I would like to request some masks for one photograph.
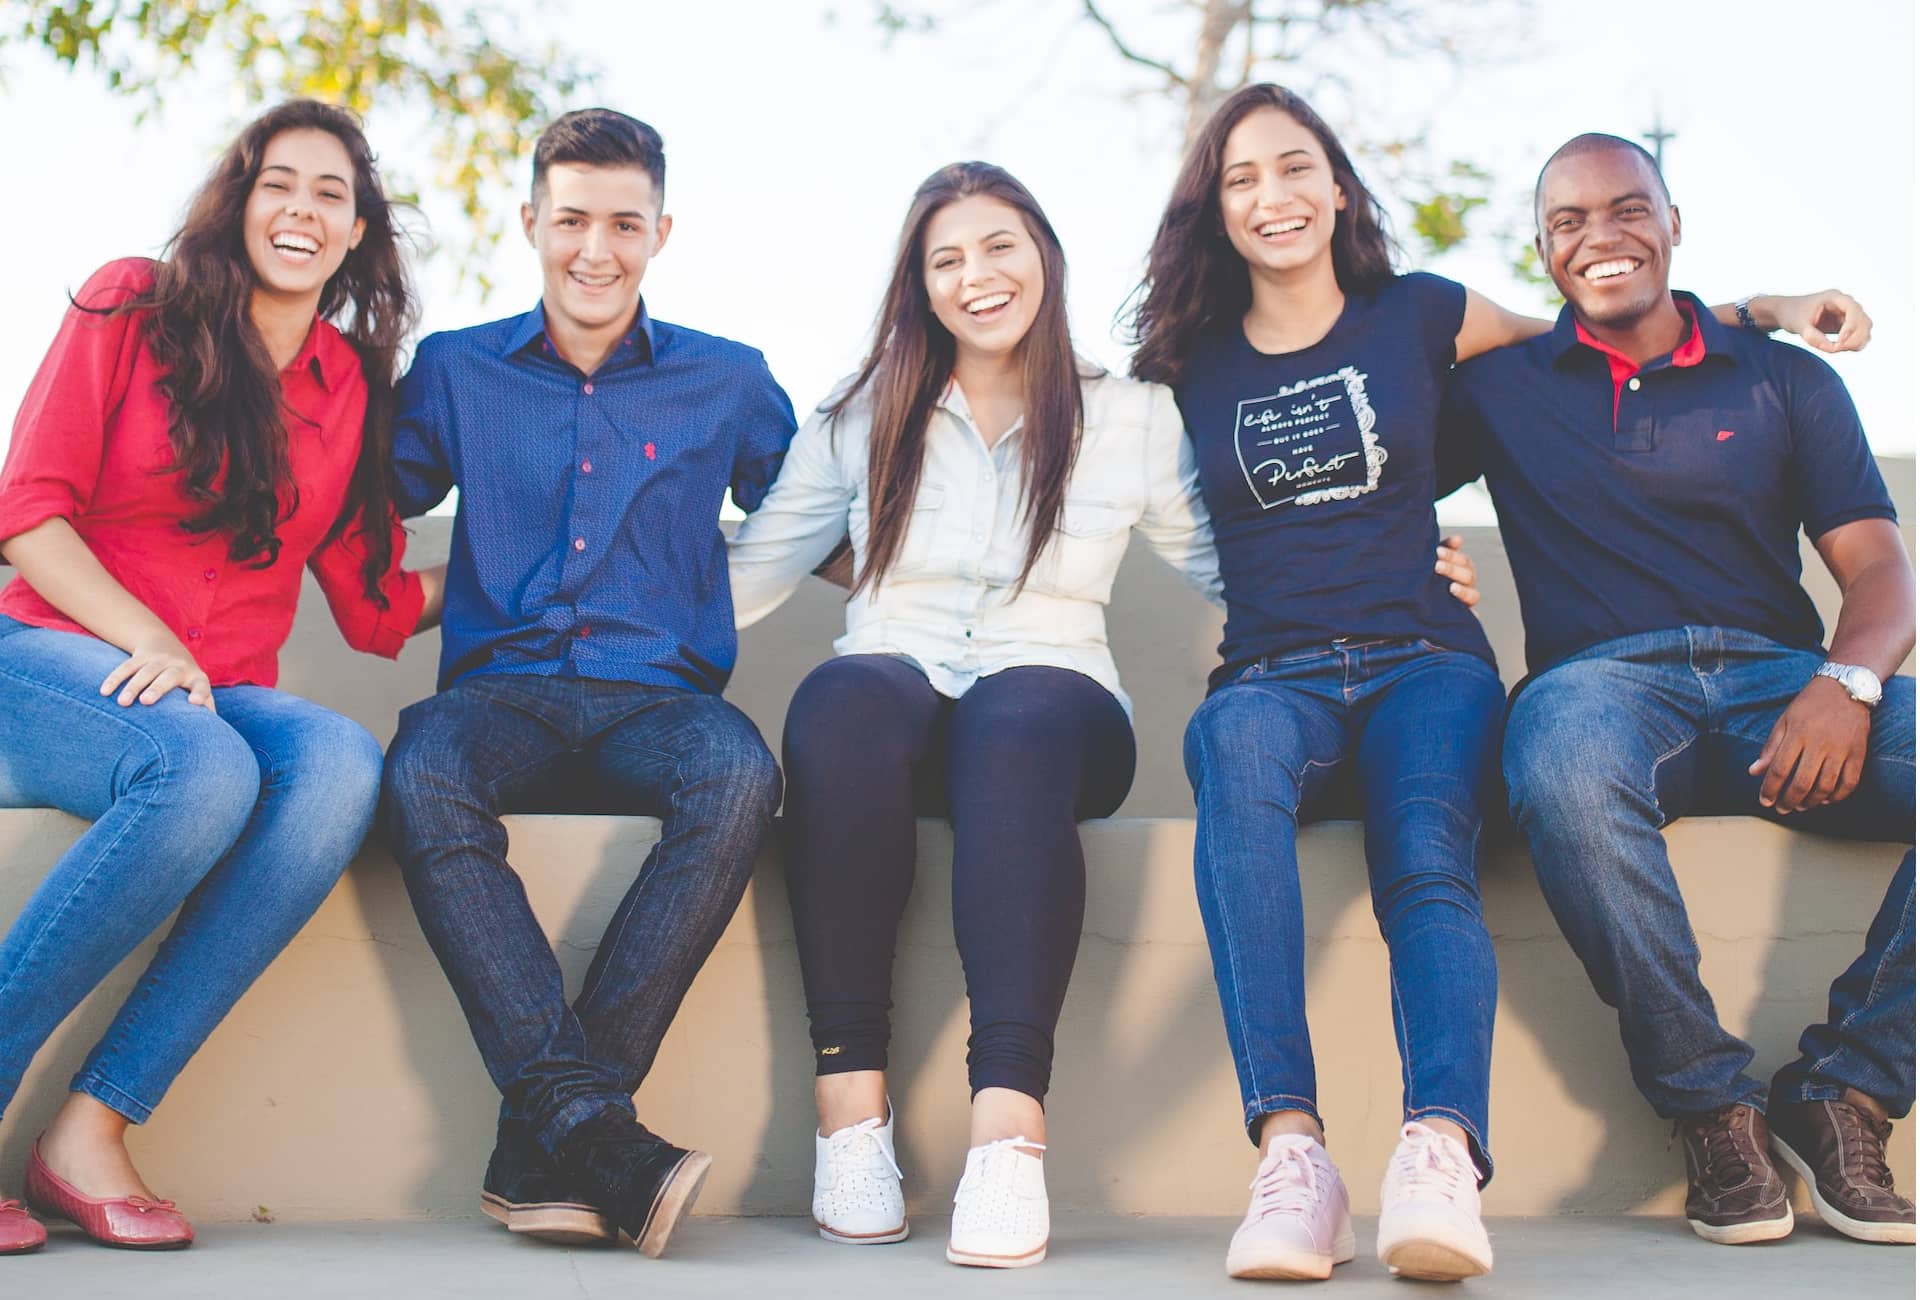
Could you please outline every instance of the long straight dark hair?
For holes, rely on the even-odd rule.
[[[933,173],[917,188],[902,229],[889,284],[878,315],[872,346],[853,382],[824,409],[837,417],[865,393],[871,402],[868,478],[870,521],[866,559],[853,588],[856,593],[882,577],[897,558],[907,531],[925,459],[925,435],[934,409],[953,376],[956,340],[934,315],[925,286],[925,237],[934,216],[950,203],[976,195],[998,199],[1018,210],[1040,253],[1045,282],[1039,310],[1020,348],[1025,398],[1022,462],[1022,510],[1029,523],[1028,545],[1017,585],[1022,587],[1058,523],[1079,442],[1083,413],[1079,364],[1074,356],[1066,310],[1066,263],[1059,239],[1031,193],[1003,168],[977,161],[951,164]]]
[[[1149,252],[1146,276],[1130,298],[1129,341],[1136,346],[1130,369],[1137,378],[1173,385],[1181,379],[1187,358],[1199,337],[1217,322],[1240,318],[1251,305],[1251,272],[1224,232],[1219,193],[1226,143],[1231,131],[1250,114],[1265,108],[1279,109],[1313,134],[1328,158],[1335,181],[1346,197],[1346,209],[1337,212],[1331,246],[1336,280],[1347,294],[1368,294],[1393,277],[1393,249],[1383,208],[1358,176],[1349,156],[1325,121],[1301,97],[1278,85],[1260,82],[1232,93],[1211,115],[1184,160]]]
[[[243,241],[244,214],[269,142],[287,130],[318,129],[337,137],[352,160],[355,215],[366,223],[360,241],[323,288],[317,312],[337,325],[358,354],[368,393],[360,451],[343,509],[326,534],[329,542],[357,526],[366,552],[363,579],[368,596],[385,607],[378,584],[392,563],[392,431],[398,347],[417,320],[417,306],[399,245],[402,238],[364,133],[351,112],[315,101],[295,99],[269,110],[244,127],[191,199],[186,218],[161,255],[153,287],[110,310],[146,313],[146,344],[164,372],[176,471],[185,472],[187,496],[206,507],[182,525],[191,532],[228,534],[230,559],[263,568],[277,561],[281,543],[276,530],[298,505],[298,493],[288,467],[287,418],[279,377],[250,312],[257,278]]]

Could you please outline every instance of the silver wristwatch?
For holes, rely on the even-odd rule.
[[[1879,704],[1883,694],[1881,680],[1872,670],[1862,666],[1832,662],[1822,663],[1815,671],[1815,676],[1828,677],[1840,683],[1852,699],[1871,709]]]

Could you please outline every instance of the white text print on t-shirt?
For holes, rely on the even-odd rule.
[[[1246,481],[1263,510],[1290,503],[1300,505],[1348,499],[1376,490],[1387,453],[1374,434],[1375,414],[1366,394],[1366,374],[1349,365],[1330,375],[1307,379],[1266,396],[1243,400],[1237,406],[1234,441]]]

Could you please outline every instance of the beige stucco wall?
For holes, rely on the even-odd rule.
[[[243,1217],[263,1203],[283,1218],[407,1217],[472,1213],[498,1104],[451,993],[417,927],[391,859],[373,847],[195,1059],[133,1146],[150,1179],[204,1218]],[[1055,1208],[1226,1215],[1242,1210],[1253,1150],[1239,1130],[1239,1104],[1191,883],[1191,822],[1162,819],[1088,824],[1089,906],[1078,966],[1060,1027],[1047,1174]],[[1486,1194],[1489,1214],[1677,1211],[1681,1156],[1631,1085],[1612,1022],[1552,924],[1521,854],[1502,847],[1485,864],[1486,914],[1503,974],[1491,1108],[1497,1176]],[[707,1212],[804,1213],[812,1174],[811,1062],[786,899],[775,865],[764,858],[748,897],[692,991],[638,1103],[648,1125],[717,1156],[701,1205]],[[1803,1022],[1822,1014],[1827,983],[1851,960],[1899,850],[1803,837],[1751,819],[1697,820],[1668,832],[1702,946],[1704,975],[1728,1024],[1750,1036],[1762,1074],[1788,1059]],[[1391,1029],[1384,948],[1371,918],[1356,826],[1309,827],[1300,845],[1309,924],[1308,999],[1331,1146],[1361,1211],[1372,1210],[1400,1115],[1400,1067]],[[949,924],[950,835],[923,822],[918,879],[898,949],[893,1087],[910,1199],[917,1212],[941,1210],[957,1177],[966,1142],[963,985]],[[511,856],[576,988],[606,922],[656,833],[647,819],[513,817]],[[44,1051],[0,1132],[0,1171],[13,1171],[146,956],[126,962]],[[0,811],[0,925],[82,825],[58,813]],[[1912,1187],[1912,1129],[1903,1123],[1894,1143],[1900,1183]]]
[[[153,1180],[204,1217],[242,1217],[261,1203],[290,1218],[467,1214],[489,1143],[495,1097],[383,849],[370,846],[315,919],[215,1035],[134,1145]],[[1237,1097],[1191,889],[1191,801],[1180,767],[1179,738],[1214,660],[1220,618],[1138,546],[1121,574],[1110,622],[1117,659],[1136,702],[1141,766],[1124,818],[1084,828],[1091,875],[1086,936],[1061,1032],[1049,1175],[1056,1205],[1154,1213],[1238,1213],[1252,1150],[1237,1131]],[[1679,1155],[1630,1085],[1613,1025],[1552,925],[1522,855],[1505,845],[1486,864],[1487,913],[1504,976],[1495,1065],[1493,1214],[1677,1209]],[[749,897],[693,991],[640,1101],[649,1124],[717,1155],[706,1211],[801,1212],[810,1171],[809,1056],[784,894],[774,864],[764,860]],[[1682,821],[1668,832],[1722,1015],[1756,1044],[1762,1071],[1788,1058],[1801,1024],[1822,1012],[1827,982],[1853,957],[1898,850],[1815,839],[1747,819]],[[1393,1136],[1400,1083],[1385,994],[1385,956],[1367,905],[1356,828],[1310,828],[1301,843],[1310,917],[1309,997],[1332,1145],[1362,1210],[1371,1206]],[[949,1195],[964,1146],[964,1007],[946,907],[949,837],[929,823],[898,969],[895,1093],[913,1203],[932,1210]],[[644,819],[514,818],[513,856],[574,980],[655,832]],[[346,652],[311,585],[284,660],[284,686],[356,717],[385,740],[399,708],[431,690],[438,635],[423,636],[392,666]],[[791,688],[827,653],[841,619],[837,591],[811,580],[788,606],[743,637],[739,672],[729,692],[775,745]],[[0,1188],[19,1170],[28,1144],[144,959],[136,953],[47,1046],[0,1131]],[[0,926],[10,920],[80,823],[46,811],[0,811]],[[1488,597],[1481,610],[1510,681],[1520,673],[1518,617],[1496,534],[1469,529]],[[1912,519],[1913,462],[1883,461],[1904,519]],[[447,523],[423,521],[415,545],[423,560],[445,552]],[[1903,1124],[1894,1145],[1901,1184],[1913,1187],[1912,1128]],[[1809,582],[1831,621],[1833,589],[1809,551]]]

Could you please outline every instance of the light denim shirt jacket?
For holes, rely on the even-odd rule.
[[[1015,666],[1049,666],[1080,672],[1108,689],[1131,714],[1107,641],[1104,609],[1133,528],[1186,580],[1217,605],[1223,600],[1212,533],[1199,493],[1194,456],[1170,389],[1105,374],[1083,363],[1083,431],[1056,534],[1042,552],[1023,591],[1014,591],[1030,533],[1021,509],[1020,422],[989,448],[956,385],[950,385],[930,418],[918,495],[902,548],[884,579],[848,600],[846,633],[833,644],[836,654],[890,654],[912,659],[939,693],[956,699],[981,678]],[[869,530],[868,471],[869,406],[862,400],[835,418],[817,410],[797,433],[773,488],[729,543],[729,573],[737,624],[746,627],[775,610],[846,535],[851,537],[857,568],[865,562]]]

